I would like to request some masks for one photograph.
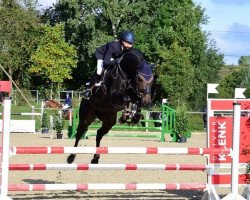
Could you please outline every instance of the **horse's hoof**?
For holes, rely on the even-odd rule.
[[[69,164],[73,163],[75,159],[75,155],[74,154],[70,154],[72,155],[69,155],[67,159],[67,163]]]
[[[98,159],[94,159],[94,157],[91,161],[91,164],[98,164],[99,160]]]

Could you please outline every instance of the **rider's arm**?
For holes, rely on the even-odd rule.
[[[114,59],[111,60],[112,57],[114,52],[114,45],[113,43],[109,43],[108,42],[107,47],[104,57],[104,63],[103,61],[104,66],[112,66],[116,64]]]

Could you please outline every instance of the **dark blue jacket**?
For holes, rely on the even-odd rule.
[[[72,103],[71,101],[71,98],[69,97],[68,96],[65,100],[65,104],[69,105],[70,107]]]
[[[122,46],[120,42],[118,41],[111,41],[113,42],[108,42],[108,43],[96,49],[95,55],[97,59],[100,59],[104,61],[104,67],[115,65],[115,60],[112,60],[111,62],[111,58],[115,59],[121,57],[123,53]]]

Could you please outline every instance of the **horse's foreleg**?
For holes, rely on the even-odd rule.
[[[96,147],[100,147],[100,143],[104,135],[108,133],[110,129],[107,129],[103,127],[102,127],[97,131],[96,142]],[[91,159],[91,164],[98,164],[99,158],[100,158],[100,154],[94,154],[92,161]]]
[[[74,147],[77,147],[81,138],[82,138],[83,134],[85,134],[87,130],[87,124],[83,123],[79,123],[77,130],[75,142]],[[69,164],[73,163],[74,159],[75,161],[76,154],[70,154],[67,159],[67,163]]]

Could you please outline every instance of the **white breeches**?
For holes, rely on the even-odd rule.
[[[63,107],[63,110],[70,108],[71,107],[67,104],[66,103]]]
[[[103,67],[103,60],[99,59],[97,61],[97,74],[100,75],[101,75]]]

